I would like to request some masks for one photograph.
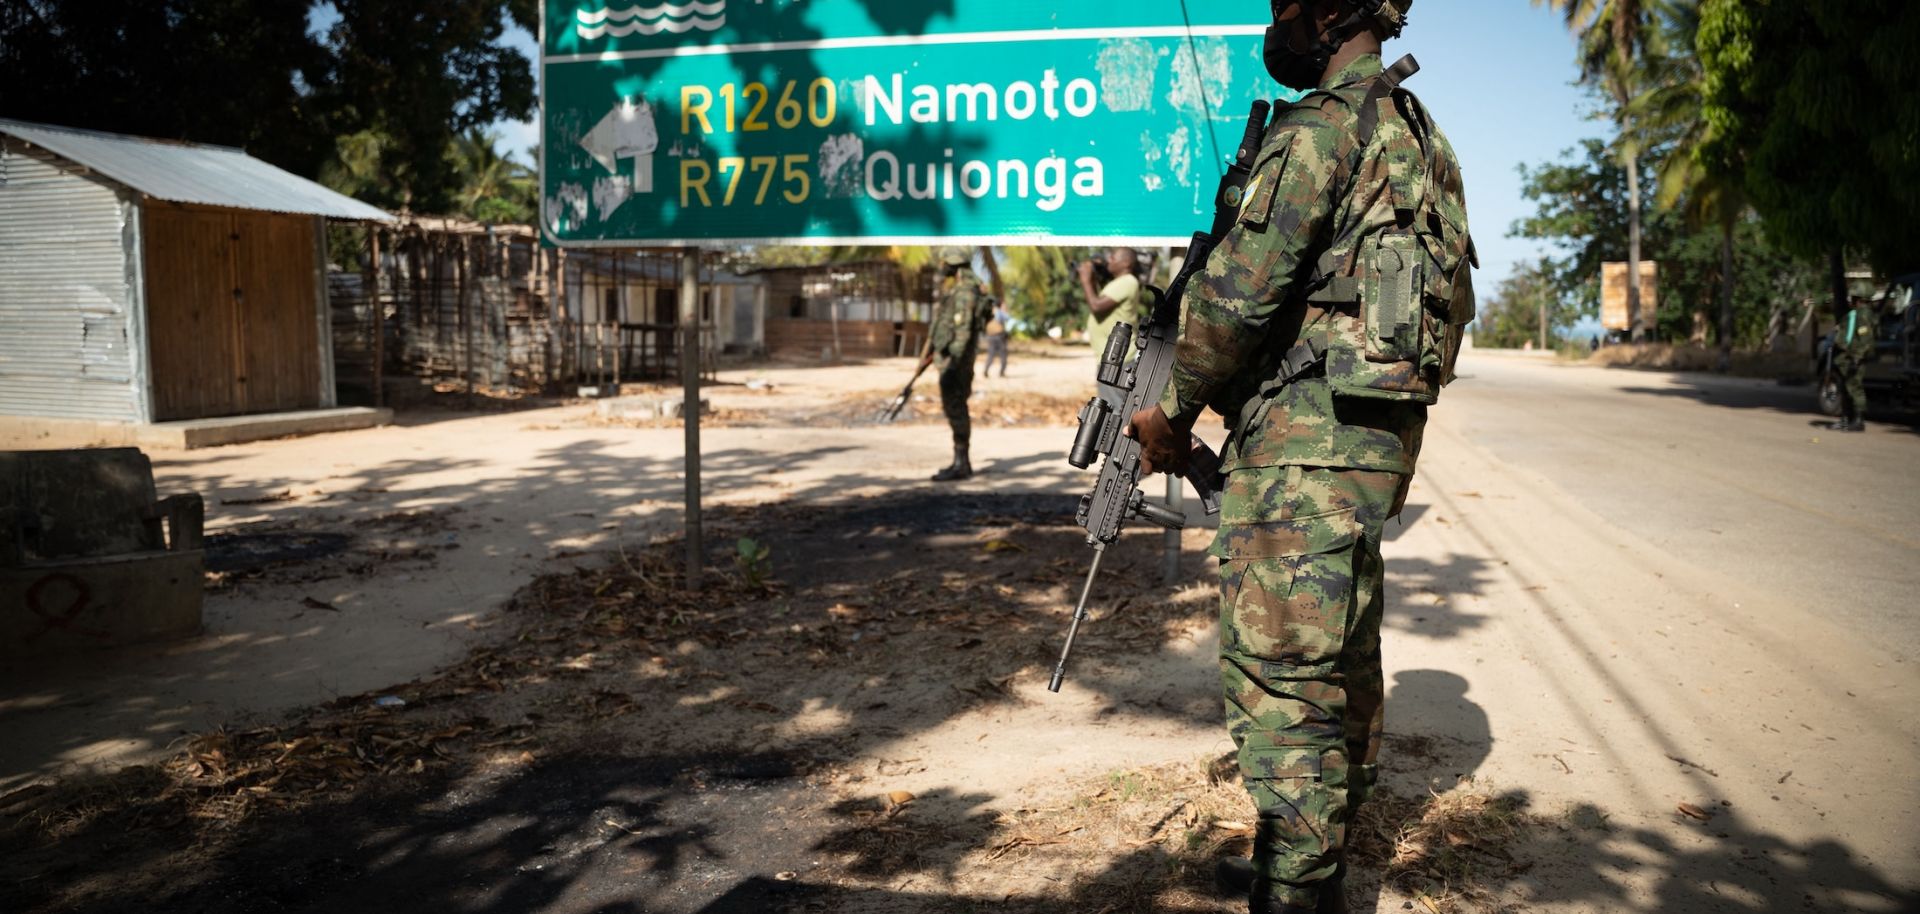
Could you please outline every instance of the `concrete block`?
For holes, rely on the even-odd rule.
[[[173,449],[191,449],[277,438],[362,429],[391,424],[393,414],[391,409],[349,407],[144,424],[22,416],[0,416],[0,449],[36,450],[126,446]]]
[[[180,552],[151,552],[105,558],[42,562],[22,567],[0,568],[0,657],[44,656],[190,636],[201,630],[203,597],[203,552],[193,550]]]
[[[595,404],[596,414],[602,418],[622,420],[678,419],[684,411],[684,401],[678,397],[662,397],[655,395],[622,397],[603,400]],[[704,398],[699,402],[702,415],[710,414],[712,410],[710,402]]]

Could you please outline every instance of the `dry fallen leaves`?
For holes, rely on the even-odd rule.
[[[1678,811],[1688,817],[1700,821],[1707,821],[1713,818],[1713,812],[1690,803],[1681,802],[1677,807]]]

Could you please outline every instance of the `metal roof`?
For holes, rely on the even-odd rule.
[[[274,166],[234,148],[158,140],[4,119],[0,119],[0,133],[32,144],[154,198],[166,201],[285,213],[308,214],[344,220],[392,222],[392,215]]]

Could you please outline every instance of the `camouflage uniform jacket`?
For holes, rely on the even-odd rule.
[[[1840,330],[1841,351],[1846,355],[1860,362],[1870,361],[1875,353],[1879,318],[1876,310],[1870,303],[1853,306]]]
[[[1209,405],[1232,421],[1296,341],[1332,331],[1331,307],[1307,301],[1307,284],[1335,239],[1356,239],[1396,223],[1395,194],[1410,181],[1447,200],[1440,213],[1464,236],[1466,226],[1457,157],[1437,127],[1425,124],[1432,155],[1408,155],[1408,143],[1419,152],[1421,139],[1403,116],[1381,116],[1372,141],[1364,151],[1352,149],[1369,82],[1383,71],[1379,55],[1363,55],[1330,77],[1324,87],[1284,111],[1268,131],[1237,223],[1191,285],[1171,383],[1161,404],[1168,416],[1191,422]],[[1239,434],[1225,458],[1227,470],[1285,466],[1333,467],[1411,474],[1425,417],[1423,405],[1334,398],[1328,383],[1302,379],[1275,393],[1261,420]],[[1430,174],[1408,174],[1408,161],[1433,163]]]
[[[929,328],[933,354],[942,361],[963,358],[972,351],[992,314],[986,306],[990,299],[984,295],[978,277],[971,270],[962,268],[957,274],[942,281]]]

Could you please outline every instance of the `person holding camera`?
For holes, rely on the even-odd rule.
[[[1141,282],[1138,276],[1139,256],[1133,248],[1117,247],[1108,251],[1104,259],[1090,260],[1079,265],[1079,279],[1091,313],[1088,328],[1089,340],[1096,353],[1103,351],[1114,327],[1123,322],[1138,328],[1147,315]]]

